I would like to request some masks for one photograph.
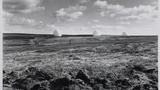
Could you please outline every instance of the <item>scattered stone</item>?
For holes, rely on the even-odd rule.
[[[50,75],[43,71],[38,71],[35,73],[35,77],[39,80],[41,81],[44,80],[50,80],[52,77]]]
[[[92,88],[95,90],[104,90],[103,87],[103,85],[101,84],[97,84]]]
[[[69,55],[69,57],[73,57],[75,55]]]
[[[15,89],[28,90],[36,83],[34,80],[27,78],[23,79],[21,78],[16,80],[10,85]]]
[[[11,73],[6,73],[3,77],[3,83],[6,84],[10,84],[18,78],[18,73],[13,71],[9,72]]]
[[[149,84],[143,84],[135,86],[132,90],[158,90],[158,88],[157,87],[153,87]]]
[[[90,81],[90,76],[84,71],[86,70],[79,70],[76,76],[76,79],[80,79],[84,81],[85,83],[89,83]]]
[[[85,85],[85,82],[84,84],[83,80],[80,79],[76,79],[75,82],[76,84],[81,85]]]
[[[142,72],[146,71],[146,67],[145,67],[142,65],[135,65],[133,68],[134,70]]]
[[[69,60],[80,60],[81,58],[74,55],[69,55],[68,59],[69,57]]]
[[[158,74],[157,76],[155,75],[150,74],[149,73],[148,78],[155,82],[158,82]]]
[[[99,77],[95,79],[95,83],[96,82],[103,85],[103,87],[105,87],[107,82],[108,81],[104,78],[99,78]]]
[[[148,69],[143,72],[145,73],[154,73],[155,69]]]
[[[144,84],[143,86],[144,90],[154,90],[150,88],[152,87],[148,84]]]
[[[80,85],[73,84],[69,86],[67,90],[80,90],[82,89],[78,86]]]
[[[18,76],[17,72],[11,71],[11,72],[6,75],[13,78],[18,78]]]
[[[43,82],[42,82],[35,85],[30,89],[32,90],[50,90],[49,87],[49,82],[47,81]]]
[[[140,85],[138,85],[134,87],[133,88],[132,90],[142,90]]]
[[[37,80],[41,81],[45,80],[49,80],[53,77],[44,71],[42,70],[37,69],[39,68],[33,67],[28,67],[26,71],[25,69],[25,71],[21,73],[21,77],[28,78],[32,78],[33,80]]]
[[[6,73],[4,69],[3,72],[4,75]]]
[[[120,79],[115,81],[115,85],[124,89],[125,89],[131,86],[129,82],[129,80],[125,79]]]
[[[58,78],[60,79],[55,79],[50,82],[51,89],[59,88],[59,90],[63,90],[62,88],[68,87],[72,82],[71,81],[69,78]],[[62,89],[60,89],[60,88],[61,88]]]

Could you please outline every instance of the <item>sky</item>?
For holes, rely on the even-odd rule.
[[[158,27],[158,0],[2,0],[3,22],[4,29],[3,32],[8,33],[23,33],[46,34],[53,34],[54,30],[58,30],[62,32],[62,34],[91,34],[96,30],[100,32],[101,34],[110,35],[119,35],[123,33],[121,32],[126,32],[127,34],[134,35],[157,35]]]

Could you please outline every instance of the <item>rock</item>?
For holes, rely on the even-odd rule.
[[[3,72],[4,75],[6,73],[4,69]]]
[[[41,81],[45,80],[49,80],[53,77],[51,75],[42,70],[37,69],[39,68],[33,67],[28,67],[26,71],[25,69],[25,71],[21,73],[21,77],[28,78],[32,78],[33,80],[37,80]]]
[[[153,88],[148,84],[144,84],[143,86],[144,90],[154,90],[150,88]]]
[[[18,78],[18,76],[17,72],[11,71],[10,73],[6,73],[3,77],[3,83],[6,84],[10,84]]]
[[[84,85],[86,84],[82,81],[84,80],[78,79],[77,79],[73,82],[76,82],[74,83],[80,85]]]
[[[95,90],[103,90],[103,85],[101,84],[97,84],[92,88]]]
[[[73,84],[69,86],[68,89],[69,90],[80,90],[82,89],[78,86],[80,85]]]
[[[69,57],[69,60],[80,60],[81,58],[74,55],[69,55],[68,59]]]
[[[69,57],[73,57],[75,55],[69,55]]]
[[[120,87],[124,89],[125,89],[131,86],[128,80],[126,79],[120,79],[115,81],[115,85],[118,87]]]
[[[49,82],[47,81],[43,82],[41,82],[33,86],[30,90],[50,90],[49,87]]]
[[[72,82],[71,81],[69,78],[58,78],[60,79],[55,79],[50,82],[50,87],[51,89],[55,89],[58,88],[60,90],[64,90],[62,88],[68,87]]]
[[[26,69],[30,72],[33,72],[38,71],[38,68],[34,67],[29,67]]]
[[[6,75],[13,78],[18,78],[18,76],[17,72],[11,71],[11,72]]]
[[[39,72],[39,69],[35,67],[29,67],[26,69],[26,73],[29,74],[34,75],[38,70]]]
[[[10,84],[10,78],[6,76],[3,76],[3,84]]]
[[[84,81],[85,83],[89,83],[90,81],[90,76],[83,70],[79,70],[79,71],[76,76],[76,79],[80,79]]]
[[[136,86],[131,90],[142,90],[140,85],[136,85],[138,86]]]
[[[39,90],[43,88],[41,86],[40,84],[38,84],[34,85],[31,89],[32,90]],[[45,90],[47,89],[43,89],[44,90]]]
[[[135,86],[132,90],[159,90],[157,88],[153,87],[149,84],[143,84]]]
[[[52,77],[50,75],[43,71],[38,71],[35,73],[35,77],[39,80],[41,81],[44,80],[50,80]]]
[[[95,79],[91,79],[89,85],[92,87],[97,83],[93,80]]]
[[[103,85],[104,88],[105,86],[107,82],[108,81],[104,78],[96,78],[94,81],[98,83]]]
[[[155,69],[148,69],[143,72],[145,73],[154,73]]]
[[[137,74],[133,76],[134,79],[139,80],[140,80],[140,76]]]
[[[34,82],[34,80],[26,78],[24,79],[21,78],[16,80],[10,85],[15,89],[28,90],[37,82]]]
[[[158,82],[158,75],[150,74],[149,73],[148,78],[155,82]]]
[[[146,67],[145,67],[142,65],[134,65],[133,69],[137,71],[143,72],[146,71]]]
[[[137,79],[137,82],[142,83],[149,83],[150,79],[145,75],[147,74],[142,73],[140,74],[136,74],[132,77],[135,79]]]

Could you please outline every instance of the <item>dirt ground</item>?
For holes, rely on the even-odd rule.
[[[158,90],[158,70],[157,66],[158,60],[158,45],[157,36],[102,36],[100,37],[63,37],[46,39],[32,40],[25,41],[27,42],[19,43],[25,40],[10,40],[6,41],[4,40],[5,44],[3,47],[4,56],[3,54],[3,68],[4,72],[3,76],[4,90],[20,89],[21,90]],[[31,78],[30,82],[36,81],[32,85],[28,85],[28,83],[24,85],[17,84],[18,83],[17,79],[29,79],[24,75],[24,71],[31,67],[35,67],[39,70],[41,70],[52,76],[47,80],[44,74],[45,80],[32,80],[33,77]],[[84,84],[81,88],[79,85],[76,89],[72,87],[73,83],[72,84],[68,84],[64,86],[56,87],[51,85],[55,84],[57,79],[63,79],[67,76],[65,75],[71,73],[73,77],[71,79],[75,80],[74,85],[80,72],[82,72],[85,74],[84,77],[87,76],[89,77],[89,81],[84,81],[87,79],[80,78]],[[50,84],[45,86],[44,85],[45,89],[32,89],[39,82],[41,83],[45,81]],[[96,78],[102,78],[106,80],[104,80],[105,84],[101,83],[95,80],[102,80]],[[15,88],[15,84],[20,86]],[[63,88],[61,87],[67,87],[67,89]],[[54,84],[50,83],[54,81]],[[31,73],[30,76],[33,76]],[[90,82],[93,80],[93,83]],[[13,73],[17,73],[13,75]],[[11,43],[14,42],[14,44]]]

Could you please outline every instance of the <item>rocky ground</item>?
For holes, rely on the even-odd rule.
[[[4,45],[3,71],[3,89],[6,90],[158,90],[158,68],[157,64],[158,60],[157,58],[158,54],[157,49],[158,45],[156,36],[144,37],[145,36],[137,37],[131,37],[105,37],[83,38],[60,38],[44,40],[37,41],[31,45]]]

